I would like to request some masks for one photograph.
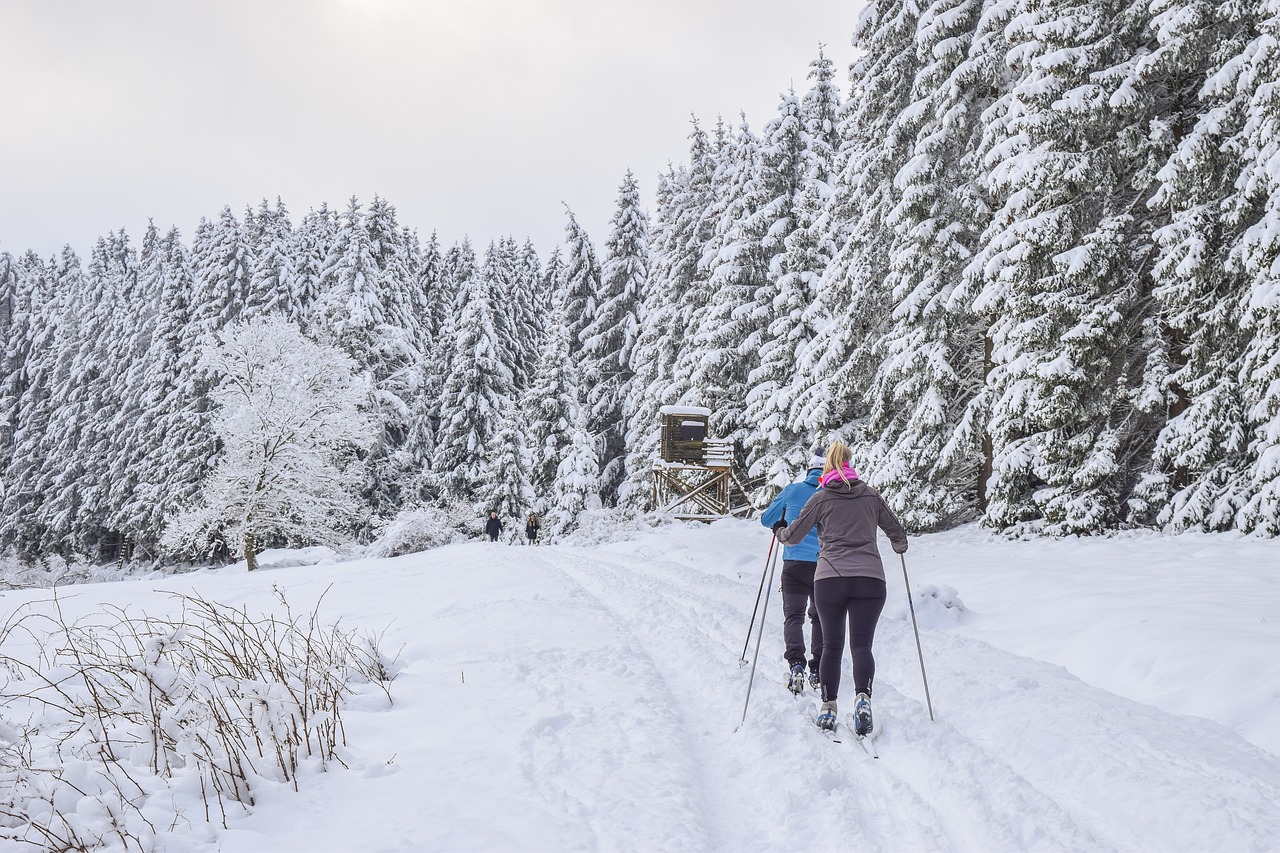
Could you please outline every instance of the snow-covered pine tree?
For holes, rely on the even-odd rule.
[[[1169,222],[1155,232],[1159,254],[1151,272],[1157,284],[1154,292],[1169,351],[1168,418],[1158,436],[1152,455],[1153,469],[1138,497],[1158,512],[1158,521],[1174,530],[1198,529],[1225,530],[1234,527],[1246,498],[1247,434],[1239,371],[1248,336],[1240,326],[1248,285],[1245,271],[1227,261],[1233,240],[1241,232],[1242,211],[1234,211],[1244,142],[1241,138],[1249,107],[1248,91],[1236,85],[1249,42],[1256,36],[1255,10],[1240,4],[1221,4],[1204,0],[1153,0],[1151,26],[1157,44],[1140,66],[1140,77],[1170,92],[1171,107],[1153,126],[1153,135],[1172,149],[1150,207],[1167,215]]]
[[[668,201],[662,212],[671,217],[655,231],[652,277],[653,287],[665,290],[671,306],[670,320],[675,350],[670,377],[662,401],[655,401],[655,406],[677,403],[713,407],[721,391],[710,381],[698,375],[700,366],[712,361],[698,335],[711,325],[714,292],[711,280],[713,261],[718,255],[717,225],[723,218],[723,210],[729,196],[727,182],[733,166],[722,126],[718,123],[714,137],[709,136],[695,118],[690,135],[690,165],[667,176]]]
[[[523,294],[519,291],[516,250],[514,242],[508,237],[490,242],[485,254],[482,271],[486,287],[490,295],[494,313],[495,331],[500,357],[512,376],[512,389],[517,393],[527,386],[529,370],[525,362],[525,347],[519,336],[527,327],[521,320]]]
[[[750,372],[745,400],[746,405],[748,474],[754,479],[763,477],[766,483],[779,488],[791,482],[808,461],[812,436],[795,431],[790,417],[794,407],[790,396],[796,371],[796,354],[810,345],[818,330],[831,320],[814,309],[818,283],[835,250],[821,226],[822,192],[820,182],[808,177],[792,211],[793,229],[784,239],[784,252],[779,261],[780,274],[771,311],[773,315],[760,345],[758,365]]]
[[[55,347],[59,324],[61,294],[56,293],[52,262],[46,266],[33,252],[27,252],[7,271],[14,279],[6,304],[5,346],[0,356],[6,368],[0,374],[0,478],[5,486],[0,492],[0,551],[14,550],[23,560],[37,559],[44,534],[39,512],[46,497],[39,489],[40,469],[44,461],[38,446],[50,423],[50,408],[57,353]],[[7,274],[0,266],[0,275]]]
[[[759,235],[760,255],[766,270],[765,280],[753,295],[752,316],[743,311],[743,322],[755,327],[741,338],[740,357],[756,363],[747,377],[743,431],[749,435],[747,460],[749,476],[766,478],[771,485],[784,486],[807,462],[811,441],[807,432],[794,430],[788,419],[793,408],[790,392],[796,373],[796,355],[812,342],[817,330],[812,324],[816,312],[807,310],[817,302],[819,277],[833,255],[832,245],[817,225],[826,187],[816,176],[828,169],[818,158],[827,154],[825,144],[816,150],[794,92],[786,94],[780,104],[778,116],[767,126],[759,178],[752,188],[754,212],[750,230]]]
[[[565,457],[573,426],[574,409],[578,402],[577,368],[569,355],[569,325],[566,319],[562,291],[556,291],[543,352],[535,370],[532,383],[521,399],[521,413],[526,426],[525,433],[529,455],[528,476],[533,495],[533,507],[549,504],[552,498],[558,466]]]
[[[565,290],[566,319],[569,330],[570,356],[577,359],[582,350],[584,339],[583,333],[593,321],[596,315],[601,285],[601,273],[594,247],[586,231],[579,225],[573,212],[566,206],[567,219],[564,240],[566,255],[562,283]]]
[[[88,326],[82,327],[75,367],[82,404],[77,409],[81,444],[75,449],[84,466],[78,486],[81,497],[76,536],[88,555],[115,560],[123,543],[111,522],[113,511],[111,490],[114,452],[120,437],[113,432],[127,404],[124,382],[137,351],[135,318],[145,317],[144,300],[138,292],[138,257],[123,229],[99,240],[91,256],[89,293],[92,298]]]
[[[252,241],[245,225],[238,221],[229,206],[223,208],[215,223],[202,219],[195,233],[191,250],[193,269],[200,295],[195,302],[200,310],[194,321],[210,334],[216,333],[238,319],[247,301],[254,262]]]
[[[410,271],[412,277],[411,302],[416,316],[415,325],[419,335],[417,347],[421,355],[418,391],[410,405],[405,451],[412,472],[407,500],[425,500],[429,494],[430,461],[435,447],[435,419],[439,414],[439,401],[449,354],[448,343],[440,337],[440,330],[444,323],[443,315],[448,309],[448,301],[442,288],[443,260],[436,235],[432,235],[425,247],[419,244],[416,234],[409,232],[404,236],[415,264]]]
[[[985,56],[969,57],[983,8],[971,0],[936,0],[924,8],[919,19],[916,48],[920,64],[897,134],[914,140],[913,154],[894,177],[899,199],[885,220],[893,235],[888,283],[892,308],[875,353],[879,360],[869,392],[867,477],[910,529],[935,530],[976,514],[981,437],[973,427],[971,402],[981,378],[984,331],[970,314],[966,301],[951,298],[974,251],[988,214],[977,180],[982,170],[974,158],[980,147],[982,127],[978,119],[991,103],[1000,81],[991,79]]]
[[[984,248],[973,265],[986,285],[973,304],[978,312],[993,317],[990,434],[994,450],[986,522],[1001,529],[1031,521],[1053,534],[1093,533],[1119,524],[1155,428],[1140,406],[1149,355],[1144,313],[1149,311],[1150,224],[1140,206],[1152,193],[1143,173],[1151,100],[1129,83],[1145,32],[1142,9],[1124,0],[1061,3],[1020,14],[1008,27],[1021,77],[1010,98],[1003,142],[993,151],[988,187],[1004,202],[983,237]]]
[[[634,510],[649,509],[652,501],[652,466],[657,457],[660,435],[659,409],[678,397],[677,381],[674,374],[684,329],[679,290],[672,285],[684,263],[682,253],[676,250],[682,241],[681,234],[690,221],[679,212],[685,197],[681,186],[687,179],[685,172],[677,173],[674,168],[659,176],[655,195],[656,213],[651,240],[652,262],[646,296],[641,307],[639,332],[631,361],[633,377],[626,407],[626,478],[619,491],[619,505]]]
[[[92,289],[101,281],[88,279],[84,274],[79,257],[68,247],[64,247],[53,272],[55,293],[61,294],[58,332],[53,341],[55,367],[51,383],[48,424],[39,444],[40,468],[34,490],[42,496],[36,512],[37,523],[42,529],[41,554],[82,555],[88,552],[89,543],[82,538],[78,520],[83,500],[83,475],[86,457],[83,433],[87,428],[86,393],[81,355],[85,337],[93,334],[94,313],[101,294]]]
[[[844,146],[840,124],[845,101],[835,81],[836,71],[834,63],[825,56],[825,51],[821,45],[818,57],[810,63],[810,70],[807,76],[813,82],[802,98],[801,113],[804,128],[808,137],[812,168],[809,177],[819,182],[824,203],[835,181],[839,155]]]
[[[432,468],[444,497],[473,500],[482,484],[483,460],[493,449],[491,442],[498,429],[498,421],[512,394],[512,375],[503,360],[495,329],[494,308],[482,273],[476,266],[469,245],[465,244],[457,271],[471,273],[461,284],[461,309],[453,326],[453,350],[441,400],[440,421]]]
[[[301,312],[299,323],[304,332],[309,331],[312,310],[322,291],[322,281],[326,263],[332,252],[339,229],[338,216],[324,204],[318,210],[312,209],[304,216],[294,234],[292,253],[294,276],[293,283],[294,289],[293,300]]]
[[[795,402],[790,427],[797,434],[823,437],[838,433],[863,456],[867,447],[859,426],[867,411],[865,398],[877,361],[871,352],[884,325],[888,301],[885,291],[892,233],[884,218],[897,202],[894,178],[906,160],[909,140],[896,131],[897,123],[908,105],[918,64],[915,45],[919,6],[918,0],[871,0],[861,12],[852,40],[860,55],[849,71],[853,90],[840,116],[839,133],[844,146],[837,157],[835,183],[822,216],[826,238],[837,250],[820,281],[816,298],[833,318],[799,354],[790,399]]]
[[[547,277],[537,252],[531,240],[526,238],[517,259],[517,279],[521,300],[521,310],[518,315],[521,330],[518,336],[525,347],[525,361],[531,375],[541,354],[546,322],[551,310],[551,289],[546,286]]]
[[[514,400],[508,401],[499,418],[496,430],[490,442],[490,447],[483,459],[476,489],[475,505],[481,512],[497,511],[502,518],[520,518],[529,506],[532,495],[532,488],[529,481],[529,454],[525,444],[525,429],[518,404]]]
[[[314,343],[295,326],[279,316],[267,315],[223,331],[218,347],[205,348],[202,358],[208,371],[222,379],[212,395],[219,411],[214,425],[223,447],[221,458],[202,486],[200,502],[177,513],[170,521],[161,540],[170,552],[205,554],[221,543],[233,554],[244,554],[252,571],[257,549],[274,544],[338,544],[349,535],[361,507],[354,494],[361,478],[356,451],[375,442],[377,427],[367,413],[372,388],[353,360],[335,346]]]
[[[111,437],[107,461],[109,474],[107,484],[108,527],[123,537],[121,557],[132,557],[132,547],[142,533],[139,521],[145,514],[149,496],[139,492],[139,485],[149,486],[142,463],[148,451],[161,437],[152,430],[152,413],[147,407],[149,366],[147,361],[161,308],[161,289],[164,252],[159,231],[150,221],[141,245],[137,269],[118,293],[118,306],[114,314],[118,326],[110,336],[115,340],[114,353],[118,372],[112,375],[118,407],[106,430]]]
[[[195,340],[191,323],[193,287],[189,256],[177,228],[171,228],[152,250],[143,253],[142,276],[148,280],[147,291],[158,293],[159,307],[147,351],[141,361],[145,371],[137,381],[142,390],[139,412],[139,433],[149,438],[132,463],[137,481],[133,505],[119,507],[117,526],[150,551],[158,541],[166,515],[193,501],[215,447],[206,385],[195,365],[200,344]]]
[[[689,319],[675,371],[685,389],[679,403],[712,408],[711,432],[741,443],[745,434],[744,413],[748,373],[757,355],[749,348],[761,344],[757,336],[761,319],[755,299],[768,284],[768,260],[759,217],[762,175],[761,143],[744,120],[737,133],[725,138],[718,132],[714,154],[690,153],[712,159],[714,167],[710,197],[697,232],[705,235],[697,276],[680,294],[680,309]]]
[[[585,328],[581,365],[585,402],[589,413],[588,430],[602,438],[599,491],[606,505],[616,505],[618,491],[624,476],[625,435],[626,427],[624,411],[633,375],[631,360],[639,330],[639,305],[644,296],[649,266],[649,231],[647,215],[641,206],[638,185],[629,169],[621,186],[606,246],[598,308],[591,324]]]
[[[1232,249],[1231,262],[1246,274],[1249,286],[1242,298],[1241,325],[1249,337],[1239,368],[1239,381],[1247,428],[1249,469],[1246,483],[1247,499],[1238,516],[1237,526],[1244,531],[1273,537],[1280,534],[1280,273],[1280,181],[1274,167],[1280,160],[1280,17],[1280,0],[1264,0],[1260,5],[1259,31],[1238,85],[1250,94],[1247,119],[1243,132],[1245,167],[1238,184],[1241,192],[1236,213],[1240,218],[1256,213],[1259,218],[1249,224]]]
[[[303,307],[297,299],[299,287],[296,281],[297,243],[287,209],[281,199],[277,198],[274,210],[264,198],[254,219],[256,227],[253,236],[252,257],[247,299],[244,311],[248,317],[266,313],[277,314],[296,322],[302,318]]]
[[[571,406],[571,424],[564,457],[557,468],[553,493],[553,504],[546,516],[546,528],[551,535],[561,535],[574,529],[582,512],[601,508],[599,492],[596,440],[589,432],[587,407],[579,402]]]
[[[370,371],[374,384],[375,415],[380,425],[380,436],[366,461],[368,478],[363,492],[374,515],[390,518],[402,503],[405,492],[413,490],[417,474],[402,449],[407,439],[409,405],[415,398],[418,387],[421,356],[416,347],[414,329],[405,327],[412,313],[407,281],[395,278],[406,274],[400,263],[387,260],[396,257],[399,250],[387,244],[398,238],[398,229],[386,221],[395,214],[381,205],[379,242],[375,244],[358,200],[351,198],[322,276],[322,291],[312,310],[311,329],[316,340],[343,348],[361,368]],[[389,263],[385,270],[379,265],[379,258]]]

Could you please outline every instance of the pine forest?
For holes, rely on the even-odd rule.
[[[585,511],[651,512],[660,406],[708,407],[714,435],[731,440],[744,482],[769,493],[801,474],[815,445],[839,437],[854,448],[855,466],[913,532],[977,522],[1012,535],[1090,535],[1130,527],[1280,535],[1280,0],[872,0],[852,33],[859,58],[845,73],[821,51],[763,124],[712,117],[692,122],[686,160],[657,176],[653,199],[642,199],[636,175],[622,175],[608,232],[590,236],[567,209],[563,243],[547,252],[511,235],[447,245],[399,220],[391,199],[358,199],[297,214],[278,198],[204,218],[190,235],[153,225],[142,234],[106,233],[83,257],[69,246],[53,257],[0,251],[0,554],[35,563],[53,556],[103,561],[164,555],[197,561],[272,545],[370,540],[402,514],[433,507],[518,519],[536,510],[552,532],[571,530]]]

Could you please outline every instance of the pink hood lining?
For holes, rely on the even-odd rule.
[[[857,471],[847,464],[838,469],[834,469],[821,476],[819,480],[820,487],[824,487],[834,479],[839,478],[851,482],[859,479]]]

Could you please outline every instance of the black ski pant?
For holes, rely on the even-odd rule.
[[[852,668],[856,691],[870,695],[875,671],[872,644],[877,622],[885,603],[887,587],[884,580],[870,577],[821,578],[815,582],[815,600],[823,630],[823,648],[819,672],[822,690],[823,701],[835,701],[839,692],[846,620],[848,624],[849,645],[852,656]]]
[[[781,585],[784,622],[785,657],[789,666],[805,663],[804,622],[807,608],[810,625],[810,649],[809,668],[813,671],[818,671],[823,647],[823,634],[814,599],[813,585],[817,562],[784,560]]]

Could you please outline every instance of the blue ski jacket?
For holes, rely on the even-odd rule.
[[[772,529],[773,525],[785,516],[788,523],[795,521],[808,500],[817,491],[822,470],[814,468],[809,470],[805,480],[786,486],[763,513],[760,518],[763,526]],[[784,546],[783,559],[799,561],[816,562],[818,558],[819,542],[817,530],[815,526],[798,544]]]

